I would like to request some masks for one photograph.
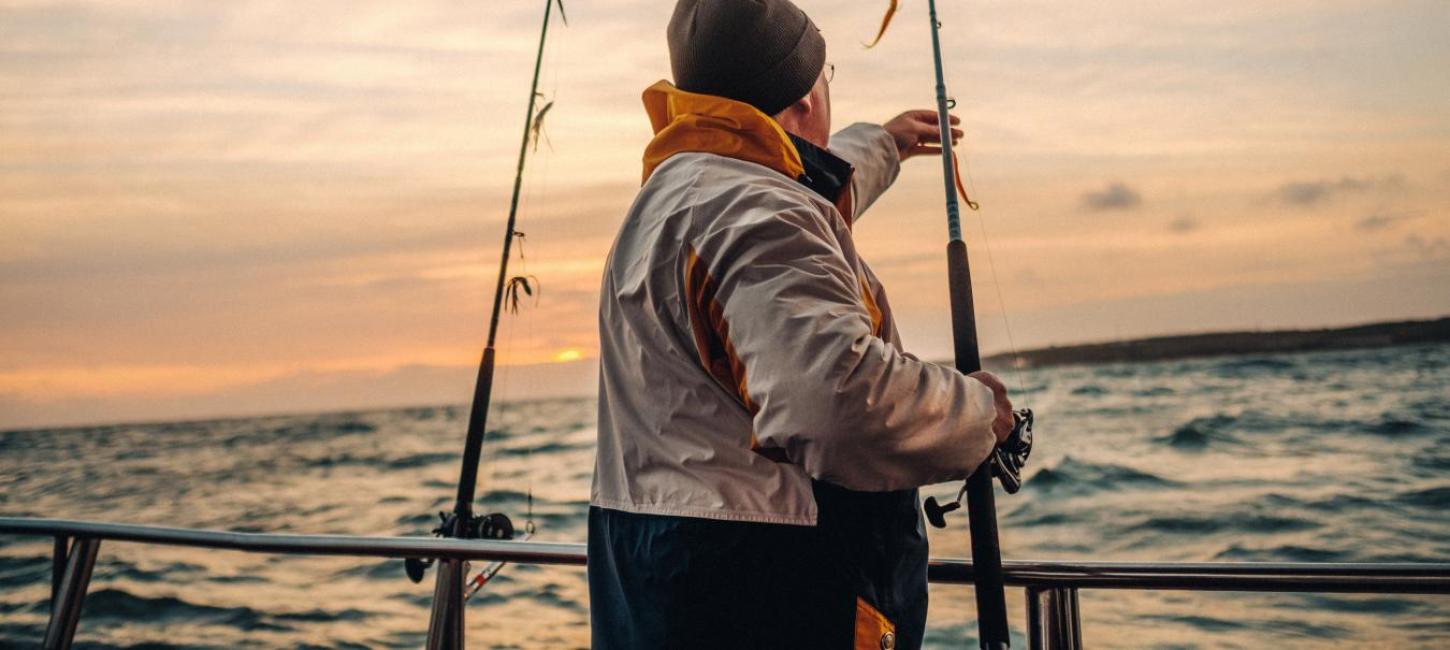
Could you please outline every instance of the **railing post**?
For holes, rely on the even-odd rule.
[[[1035,650],[1081,650],[1081,636],[1077,589],[1062,587],[1028,587],[1027,592],[1029,647]]]
[[[100,540],[95,538],[78,537],[72,544],[67,557],[64,571],[52,602],[51,616],[47,628],[43,646],[44,650],[67,650],[71,647],[77,627],[81,610],[98,553]]]
[[[52,612],[56,606],[56,600],[60,586],[69,546],[70,537],[58,534],[54,539],[52,566],[51,601]]]
[[[1046,608],[1044,602],[1046,593],[1041,587],[1026,587],[1027,622],[1029,650],[1045,650],[1045,640],[1047,635],[1045,615]]]
[[[1079,590],[1075,588],[1065,589],[1065,597],[1067,620],[1067,629],[1071,635],[1071,642],[1070,649],[1075,650],[1082,650],[1082,638],[1079,605]]]
[[[464,619],[463,596],[465,573],[465,564],[464,560],[440,559],[437,564],[437,576],[435,586],[433,616],[430,620],[429,631],[426,646],[427,650],[464,650]]]

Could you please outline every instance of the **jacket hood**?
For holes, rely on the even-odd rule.
[[[800,153],[788,135],[777,122],[751,105],[722,97],[683,91],[666,81],[660,80],[645,90],[642,99],[655,135],[645,150],[642,182],[647,181],[657,167],[674,154],[688,152],[711,153],[762,165],[783,174],[793,180],[801,177],[805,170]]]

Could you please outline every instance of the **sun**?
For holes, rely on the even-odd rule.
[[[557,362],[567,362],[579,360],[583,356],[580,350],[573,348],[569,348],[560,351],[554,355],[553,359]]]

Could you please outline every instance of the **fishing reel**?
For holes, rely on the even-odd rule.
[[[998,479],[1007,493],[1016,494],[1022,486],[1021,472],[1031,452],[1033,444],[1033,425],[1034,417],[1032,411],[1024,408],[1014,412],[1014,427],[1008,438],[994,449],[990,458],[990,469],[992,476]],[[926,518],[934,527],[942,528],[946,527],[945,514],[960,508],[968,486],[965,482],[953,501],[946,504],[940,504],[935,497],[928,497],[923,505]]]
[[[463,523],[461,534],[454,534],[458,529],[458,518],[456,513],[448,512],[439,512],[440,525],[431,532],[438,537],[455,537],[463,539],[506,540],[513,539],[515,532],[512,522],[508,516],[502,513],[495,513],[478,516],[469,516]],[[404,563],[405,573],[413,583],[421,582],[427,569],[436,561],[432,558],[405,558]]]

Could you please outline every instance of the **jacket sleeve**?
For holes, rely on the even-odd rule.
[[[744,375],[742,384],[752,408],[756,439],[762,447],[777,447],[811,476],[850,489],[868,491],[905,489],[965,477],[984,460],[996,442],[990,429],[995,413],[990,388],[954,370],[914,359],[873,334],[873,323],[862,299],[862,284],[848,263],[837,231],[811,206],[785,204],[754,210],[759,217],[736,223],[726,235],[733,243],[715,250],[730,263],[717,269],[718,294],[731,345]]]
[[[829,150],[837,156],[851,163],[854,169],[851,185],[853,194],[854,214],[850,216],[853,222],[859,220],[864,213],[890,186],[899,174],[901,162],[894,141],[881,125],[862,122],[853,124],[832,135],[829,144]]]

